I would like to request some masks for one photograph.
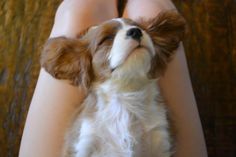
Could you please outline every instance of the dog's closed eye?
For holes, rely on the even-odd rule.
[[[99,41],[98,46],[102,45],[103,44],[107,41],[112,41],[114,39],[114,35],[107,35],[105,36]]]

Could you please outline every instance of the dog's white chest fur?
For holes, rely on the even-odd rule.
[[[137,157],[141,156],[150,157],[154,156],[161,157],[168,157],[169,155],[170,143],[168,131],[168,124],[166,118],[166,112],[164,106],[156,100],[158,99],[159,93],[157,86],[156,81],[127,82],[128,84],[121,87],[116,87],[112,81],[107,81],[96,88],[95,93],[93,97],[96,97],[96,102],[94,108],[90,106],[90,109],[85,109],[83,114],[88,116],[78,117],[73,125],[73,131],[67,136],[73,136],[73,142],[68,142],[72,145],[70,155],[74,157]],[[86,100],[84,105],[92,105],[87,103],[91,103],[91,100]],[[139,87],[136,83],[140,83]]]

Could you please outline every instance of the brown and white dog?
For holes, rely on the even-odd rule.
[[[170,157],[172,144],[170,136],[168,120],[167,121],[166,109],[162,101],[159,100],[160,94],[158,87],[157,80],[163,73],[169,61],[177,48],[185,33],[185,21],[177,12],[163,12],[153,19],[136,23],[128,19],[124,19],[120,18],[111,20],[90,28],[76,39],[60,37],[49,39],[44,48],[41,58],[41,66],[54,77],[58,79],[63,79],[70,80],[72,84],[82,88],[87,92],[87,96],[82,105],[78,105],[66,136],[63,157]]]

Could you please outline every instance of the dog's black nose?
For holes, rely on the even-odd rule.
[[[142,36],[142,31],[138,28],[132,28],[128,30],[126,35],[129,37],[131,37],[136,40],[140,40],[140,39]]]

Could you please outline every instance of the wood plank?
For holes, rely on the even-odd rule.
[[[213,0],[197,1],[199,0],[190,1],[174,0],[178,8],[185,18],[187,19],[189,27],[189,33],[184,45],[185,45],[187,58],[191,75],[193,86],[197,101],[206,139],[208,149],[209,157],[232,157],[236,156],[236,89],[236,55],[236,1],[230,0],[226,0],[222,1],[218,0]]]
[[[5,157],[16,157],[18,153],[20,141],[26,116],[38,75],[39,69],[39,55],[43,44],[48,37],[52,24],[56,8],[58,5],[59,0],[34,0],[36,1],[28,0],[1,0],[0,3],[0,125],[0,156]]]

